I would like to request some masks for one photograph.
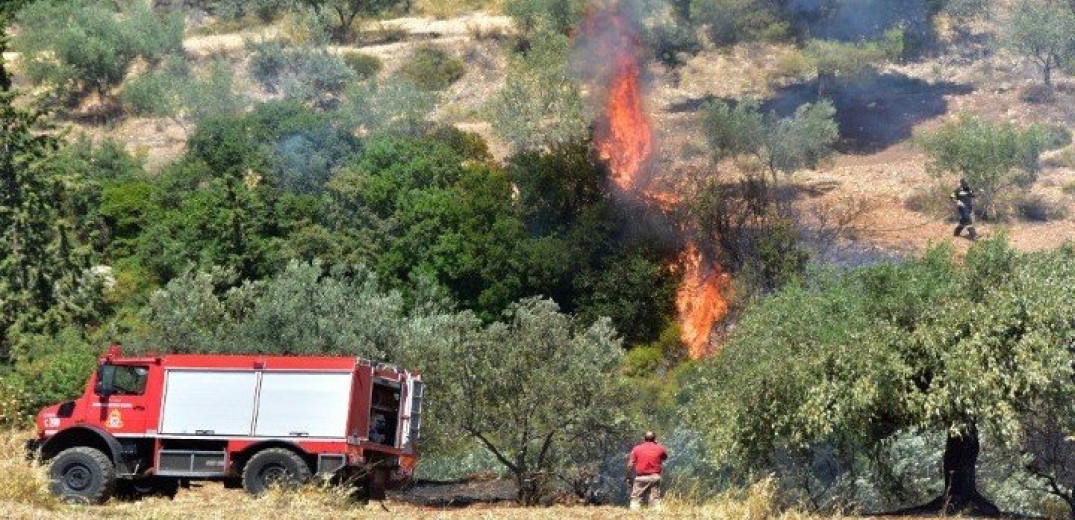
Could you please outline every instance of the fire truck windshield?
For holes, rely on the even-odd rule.
[[[129,366],[105,364],[100,367],[99,377],[100,387],[111,390],[110,393],[122,395],[140,395],[144,394],[148,373],[148,367],[140,366]]]

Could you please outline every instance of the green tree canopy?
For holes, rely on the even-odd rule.
[[[544,30],[532,37],[530,49],[527,53],[511,57],[504,86],[490,104],[490,117],[499,136],[515,152],[539,150],[580,140],[586,136],[587,121],[577,78],[567,69],[571,41],[562,34]]]
[[[79,241],[76,231],[80,224],[76,198],[82,178],[78,172],[63,171],[57,167],[56,154],[61,141],[46,132],[42,113],[35,108],[25,109],[15,103],[16,93],[11,91],[0,92],[0,310],[0,355],[7,357],[12,333],[16,331],[28,333],[52,330],[69,321],[80,324],[92,323],[100,317],[100,285],[89,271],[92,251]]]
[[[559,312],[557,305],[549,300],[526,299],[506,310],[503,321],[450,339],[437,354],[436,373],[451,375],[440,382],[435,393],[440,395],[434,414],[452,428],[479,440],[515,477],[521,503],[534,504],[548,492],[570,462],[598,464],[620,450],[626,418],[621,415],[630,396],[615,374],[623,354],[621,344],[609,322],[604,319],[588,325]]]
[[[17,14],[16,22],[19,28],[11,48],[21,53],[20,68],[32,82],[56,87],[61,93],[79,96],[95,93],[103,97],[108,96],[112,88],[120,84],[134,61],[139,57],[153,66],[169,54],[182,54],[183,19],[177,15],[160,17],[144,2],[109,2],[101,0],[74,0],[70,1],[42,0],[28,5]]]
[[[305,4],[311,7],[317,16],[334,17],[334,21],[331,27],[332,37],[337,41],[343,41],[353,34],[356,28],[355,21],[365,17],[371,17],[381,14],[399,4],[401,0],[300,0]]]
[[[1036,181],[1041,167],[1039,162],[1045,143],[1044,134],[1039,127],[1020,128],[1011,123],[988,121],[973,115],[963,115],[958,120],[948,122],[938,129],[921,137],[920,142],[931,160],[929,168],[936,174],[948,173],[958,175],[966,179],[971,187],[979,192],[981,199],[976,211],[980,215],[994,219],[998,214],[997,199],[1003,190],[1028,188]]]
[[[901,429],[914,428],[948,432],[944,461],[945,492],[930,508],[960,511],[966,506],[985,514],[997,512],[976,490],[975,475],[980,430],[1005,443],[1017,443],[1022,431],[1021,422],[1038,398],[1062,392],[1069,402],[1074,391],[1071,347],[1075,342],[1075,297],[1066,288],[1075,281],[1075,248],[1067,247],[1053,252],[1018,254],[1001,239],[977,243],[961,265],[952,263],[948,249],[934,249],[920,259],[821,278],[814,283],[786,288],[747,312],[722,352],[700,368],[690,393],[689,409],[717,453],[756,468],[772,464],[781,452],[803,452],[824,444],[842,446],[863,454]]]
[[[733,106],[723,101],[712,101],[706,108],[703,121],[706,136],[717,160],[739,156],[752,156],[776,178],[778,173],[789,174],[801,168],[814,167],[833,152],[833,147],[839,136],[839,130],[834,118],[836,112],[831,102],[826,100],[800,106],[792,116],[783,118],[761,114],[757,101],[747,100]]]
[[[1067,62],[1075,53],[1075,10],[1071,5],[1055,0],[1021,0],[1012,7],[1002,33],[1004,43],[1009,49],[1034,61],[1041,71],[1045,85],[1051,87],[1053,70]]]

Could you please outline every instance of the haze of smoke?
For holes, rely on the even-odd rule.
[[[791,0],[786,8],[795,26],[802,28],[807,37],[848,41],[869,40],[878,38],[887,30],[900,25],[909,33],[924,34],[929,28],[929,11],[926,4],[928,0]]]

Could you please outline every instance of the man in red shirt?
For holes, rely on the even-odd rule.
[[[629,476],[633,471],[634,478],[630,496],[630,509],[635,510],[639,509],[644,501],[655,508],[659,508],[661,499],[661,480],[662,464],[667,458],[667,453],[664,447],[657,443],[655,434],[650,431],[645,433],[643,442],[637,445],[632,449],[628,458],[627,471]]]

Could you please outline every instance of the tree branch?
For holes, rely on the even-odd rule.
[[[464,426],[465,431],[479,440],[486,448],[490,450],[497,459],[515,473],[519,473],[519,468],[505,457],[482,433],[468,426]]]

